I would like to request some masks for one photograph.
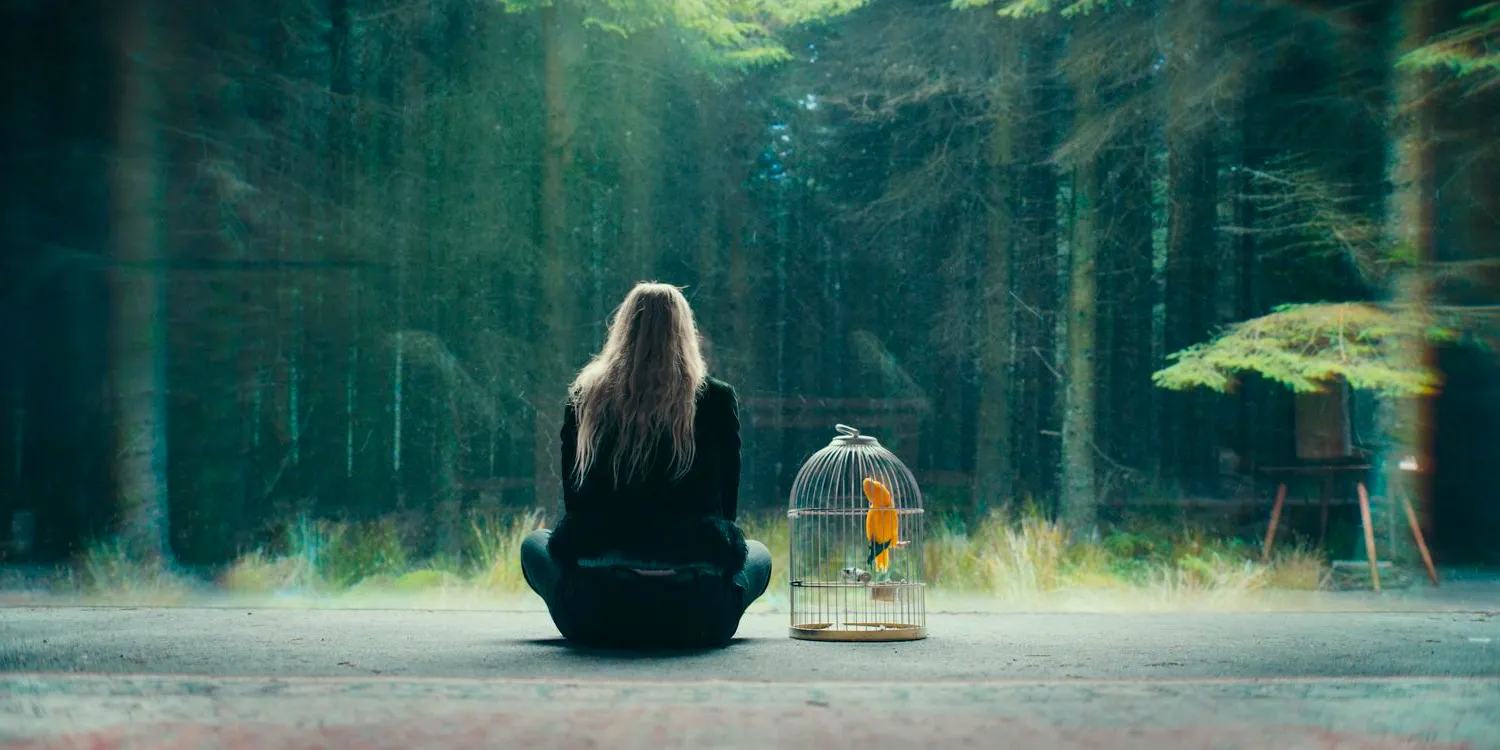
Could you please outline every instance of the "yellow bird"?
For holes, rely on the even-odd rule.
[[[867,513],[865,527],[870,550],[866,565],[872,565],[876,572],[885,572],[888,568],[891,547],[897,544],[899,529],[899,514],[894,508],[893,499],[889,489],[876,479],[866,477],[863,482],[862,488],[872,508]]]

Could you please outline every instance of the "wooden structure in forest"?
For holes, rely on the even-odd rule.
[[[1295,393],[1295,416],[1296,456],[1299,461],[1345,461],[1354,455],[1351,426],[1350,401],[1350,390],[1346,381],[1340,379],[1329,385],[1325,391]]]
[[[1431,315],[1391,310],[1367,303],[1283,305],[1270,314],[1232,325],[1213,339],[1169,355],[1176,363],[1153,374],[1157,386],[1174,390],[1204,387],[1221,392],[1232,389],[1240,373],[1253,372],[1291,388],[1296,395],[1296,460],[1289,466],[1262,467],[1260,473],[1280,477],[1262,554],[1268,560],[1286,498],[1288,480],[1294,475],[1315,475],[1323,481],[1321,536],[1326,535],[1330,485],[1340,473],[1367,472],[1373,467],[1354,451],[1349,410],[1351,389],[1360,389],[1389,398],[1422,398],[1436,393],[1442,377],[1420,362],[1413,364],[1410,350],[1424,348],[1434,341],[1451,340],[1456,334]],[[1379,577],[1368,493],[1362,479],[1355,480],[1372,586],[1379,591]],[[1431,578],[1436,585],[1437,577],[1423,535],[1405,493],[1396,492]]]
[[[1342,477],[1355,476],[1370,470],[1371,466],[1362,455],[1357,455],[1352,436],[1350,413],[1350,389],[1345,381],[1337,380],[1321,391],[1294,393],[1294,427],[1295,459],[1291,465],[1260,466],[1258,473],[1278,478],[1277,498],[1263,550],[1263,558],[1267,558],[1278,524],[1289,481],[1295,477],[1316,478],[1319,486],[1320,519],[1318,543],[1322,547],[1326,540],[1330,507],[1334,500],[1335,486]]]
[[[1368,492],[1362,476],[1373,466],[1354,450],[1350,426],[1350,390],[1346,380],[1336,379],[1326,384],[1324,390],[1297,393],[1295,420],[1297,461],[1293,465],[1262,467],[1260,473],[1280,477],[1262,552],[1262,561],[1269,560],[1286,498],[1289,480],[1294,476],[1314,476],[1320,480],[1320,521],[1319,544],[1323,546],[1326,536],[1333,485],[1339,476],[1353,474],[1372,586],[1378,592],[1380,588],[1377,554]],[[1396,487],[1391,494],[1403,504],[1407,520],[1433,584],[1438,586],[1439,580],[1422,532],[1407,494]],[[1402,471],[1416,470],[1416,466],[1407,467],[1403,462]]]

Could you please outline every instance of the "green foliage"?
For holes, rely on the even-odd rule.
[[[1487,77],[1500,76],[1500,2],[1488,2],[1467,11],[1461,16],[1468,23],[1432,42],[1407,52],[1397,61],[1397,67],[1421,70],[1449,70],[1459,76],[1476,76]]]
[[[1052,0],[1012,0],[1003,4],[997,11],[1000,15],[1011,18],[1026,18],[1056,12],[1065,17],[1086,15],[1103,10],[1114,4],[1114,0],[1074,0],[1073,2],[1059,3]],[[995,0],[952,0],[951,6],[956,9],[968,9],[995,6]],[[1130,0],[1124,0],[1123,5],[1131,5]]]
[[[1153,383],[1170,391],[1202,387],[1222,392],[1231,388],[1238,373],[1254,372],[1301,392],[1318,392],[1340,377],[1352,387],[1392,396],[1432,394],[1441,381],[1437,373],[1408,362],[1402,355],[1403,345],[1423,339],[1431,341],[1455,341],[1456,331],[1436,324],[1425,315],[1408,312],[1396,313],[1364,303],[1282,305],[1266,316],[1235,324],[1211,341],[1168,355],[1176,363],[1153,374]]]
[[[865,4],[866,0],[582,0],[576,4],[581,8],[585,25],[624,36],[649,29],[667,27],[683,32],[682,39],[691,54],[704,66],[747,68],[789,60],[792,56],[775,38],[781,28],[832,18],[849,12]],[[552,4],[555,0],[500,0],[507,10],[515,12],[532,10]]]
[[[368,577],[378,575],[396,575],[406,570],[408,563],[407,555],[394,523],[389,521],[376,521],[346,526],[335,526],[331,544],[320,568],[327,580],[337,586],[348,586]]]

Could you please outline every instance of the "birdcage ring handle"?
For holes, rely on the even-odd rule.
[[[836,431],[848,437],[858,437],[860,434],[857,429],[843,424],[836,424],[835,427]]]

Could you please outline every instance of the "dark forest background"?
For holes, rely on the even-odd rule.
[[[565,382],[598,346],[610,310],[636,280],[684,285],[700,317],[714,370],[738,387],[745,412],[744,506],[769,513],[781,505],[798,466],[845,421],[881,438],[917,472],[931,509],[956,520],[1027,502],[1078,525],[1111,521],[1151,503],[1228,503],[1265,496],[1254,470],[1297,460],[1293,393],[1251,376],[1230,394],[1162,391],[1151,380],[1168,355],[1287,302],[1365,301],[1462,308],[1480,330],[1500,294],[1500,66],[1496,65],[1500,4],[1450,1],[1150,0],[1070,3],[907,0],[688,3],[477,0],[4,0],[0,295],[0,519],[10,561],[64,560],[93,539],[119,533],[142,553],[213,565],[260,543],[290,516],[417,518],[429,550],[453,548],[466,513],[557,505],[557,435]],[[1483,347],[1448,346],[1430,354],[1448,377],[1406,439],[1437,463],[1423,512],[1443,561],[1493,558],[1500,511],[1488,474],[1499,457],[1500,373]],[[1351,396],[1354,441],[1380,458],[1386,435],[1376,401]]]

